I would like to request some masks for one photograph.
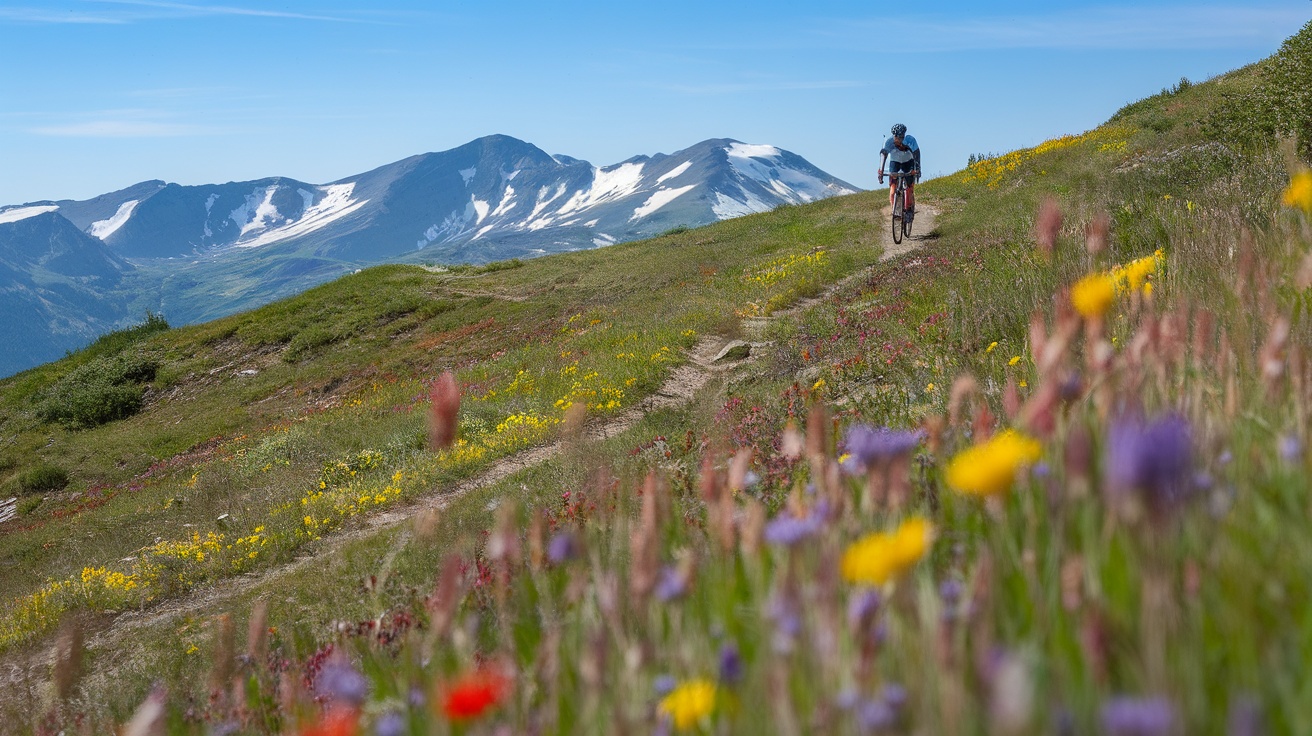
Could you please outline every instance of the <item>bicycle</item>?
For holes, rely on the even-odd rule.
[[[905,200],[907,185],[907,179],[916,175],[911,172],[889,172],[888,177],[896,179],[897,184],[895,189],[892,210],[892,225],[893,237],[895,244],[900,244],[904,236],[910,236],[913,218],[904,218],[905,208]]]

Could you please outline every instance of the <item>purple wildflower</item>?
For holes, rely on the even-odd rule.
[[[1113,699],[1102,707],[1101,716],[1104,731],[1109,736],[1167,736],[1173,732],[1176,718],[1174,707],[1166,700],[1159,698],[1140,699],[1127,697],[1119,697]]]
[[[801,614],[797,603],[789,594],[777,590],[767,602],[766,616],[775,624],[774,647],[778,653],[787,653],[792,651],[795,640],[800,633],[802,628]]]
[[[874,428],[864,425],[855,425],[849,429],[844,441],[844,446],[859,468],[867,470],[883,465],[914,450],[921,440],[923,433],[916,431],[905,431],[893,430],[886,427]]]
[[[856,594],[849,600],[848,609],[848,620],[855,639],[860,642],[877,645],[883,641],[886,631],[882,620],[878,615],[882,605],[882,598],[875,589],[866,589]]]
[[[406,731],[406,722],[404,718],[401,714],[394,712],[389,712],[378,720],[375,727],[375,732],[376,736],[402,736]]]
[[[1193,493],[1191,431],[1187,420],[1177,415],[1167,415],[1146,423],[1128,417],[1113,421],[1108,433],[1106,447],[1106,467],[1109,491],[1122,497],[1137,492],[1151,514],[1160,517],[1189,500]]]
[[[897,724],[897,714],[893,708],[882,699],[877,698],[857,706],[856,717],[859,727],[866,733],[883,731],[891,728]]]
[[[743,663],[739,650],[732,644],[726,644],[721,647],[719,658],[719,680],[726,685],[735,685],[742,681],[743,673]]]
[[[672,675],[664,674],[656,677],[653,681],[653,690],[657,698],[662,698],[674,690],[678,684],[676,679]]]
[[[319,695],[329,700],[358,707],[363,704],[367,696],[368,684],[365,678],[344,659],[332,659],[320,672],[315,682],[315,689]]]
[[[688,582],[678,568],[673,566],[667,566],[662,569],[658,582],[655,587],[655,595],[661,602],[668,602],[684,596],[687,592],[687,586]]]
[[[908,694],[906,689],[902,685],[895,683],[887,683],[881,687],[880,698],[886,703],[895,711],[900,711],[905,705],[908,699]]]
[[[1302,444],[1298,436],[1286,434],[1281,436],[1278,441],[1278,450],[1281,457],[1284,461],[1292,463],[1297,461],[1301,457],[1302,451]]]
[[[819,533],[822,528],[821,520],[815,512],[799,519],[786,511],[779,514],[766,525],[763,532],[763,537],[767,543],[783,546],[791,547]]]
[[[548,542],[547,557],[554,564],[558,564],[575,559],[580,555],[579,544],[573,533],[566,531],[557,534]]]

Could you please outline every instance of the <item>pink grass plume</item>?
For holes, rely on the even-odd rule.
[[[446,371],[437,380],[430,391],[429,430],[430,448],[434,451],[445,449],[454,443],[458,424],[457,417],[460,406],[460,392],[455,378],[452,372]]]

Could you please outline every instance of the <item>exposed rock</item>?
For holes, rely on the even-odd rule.
[[[750,343],[740,340],[734,340],[727,344],[715,357],[711,362],[718,363],[726,361],[736,361],[746,359],[751,353],[752,347]]]

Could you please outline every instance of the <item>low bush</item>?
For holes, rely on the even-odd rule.
[[[69,482],[68,474],[61,468],[52,464],[42,463],[21,474],[19,478],[19,489],[25,494],[34,494],[61,490],[67,486]]]
[[[115,357],[99,358],[83,365],[67,374],[38,397],[35,413],[42,421],[62,424],[71,429],[85,429],[132,416],[142,408],[144,394],[144,384],[154,380],[159,364],[152,359],[137,355],[120,355]]]

